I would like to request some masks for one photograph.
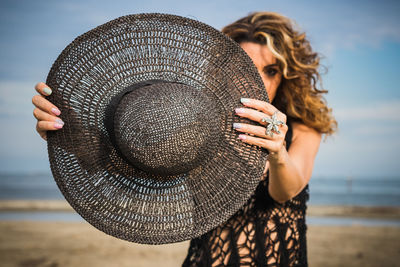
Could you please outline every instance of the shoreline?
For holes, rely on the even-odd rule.
[[[395,219],[400,219],[400,206],[369,206],[325,205],[308,205],[307,210],[307,216],[311,216],[324,217],[324,216],[341,217],[368,218]],[[0,212],[75,212],[66,200],[0,200]]]

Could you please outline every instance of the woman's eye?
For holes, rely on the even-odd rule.
[[[265,73],[270,77],[274,77],[278,72],[278,70],[274,68],[270,68],[266,69]]]

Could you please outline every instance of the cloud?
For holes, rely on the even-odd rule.
[[[374,121],[376,122],[383,121],[386,123],[394,123],[396,124],[400,122],[400,100],[389,100],[385,102],[372,103],[367,106],[336,108],[334,112],[337,119],[341,121],[354,121],[367,120],[370,122]]]
[[[313,43],[317,43],[320,51],[327,56],[332,55],[339,48],[354,49],[360,44],[375,47],[379,47],[385,40],[400,42],[400,21],[398,17],[400,10],[400,4],[395,1],[356,1],[350,5],[348,1],[342,0],[321,2],[316,0],[309,0],[305,2],[292,1],[275,3],[270,1],[266,4],[264,0],[257,0],[245,4],[239,1],[204,1],[200,4],[196,2],[176,0],[164,1],[153,0],[132,4],[132,1],[122,0],[118,6],[111,2],[100,1],[100,4],[95,1],[82,2],[74,1],[60,2],[56,5],[58,10],[69,14],[74,17],[73,23],[95,26],[122,15],[145,12],[163,12],[191,16],[215,27],[219,28],[253,11],[262,10],[276,11],[294,19],[312,38]],[[225,11],[222,17],[218,11],[223,9]],[[97,3],[99,8],[92,9]]]
[[[324,1],[324,5],[319,1],[307,1],[311,6],[314,2],[314,7],[307,10],[301,10],[301,15],[293,14],[297,19],[300,25],[303,25],[306,31],[312,38],[313,43],[317,44],[318,50],[328,57],[333,56],[337,49],[357,49],[360,45],[378,48],[386,41],[395,42],[400,42],[400,21],[397,16],[400,12],[400,3],[393,1],[358,1],[350,2],[342,0],[336,1]]]

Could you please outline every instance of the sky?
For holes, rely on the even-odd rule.
[[[174,14],[198,20],[218,29],[254,11],[272,11],[280,13],[294,20],[300,30],[305,32],[314,50],[320,53],[327,72],[322,75],[323,87],[329,91],[325,97],[339,124],[338,133],[323,140],[314,165],[313,177],[344,177],[381,179],[387,177],[400,177],[400,89],[398,84],[400,55],[400,4],[395,1],[301,1],[289,0],[285,1],[251,0],[247,1],[209,0],[195,1],[187,0],[107,1],[103,0],[91,1],[43,1],[1,0],[0,8],[0,173],[33,172],[50,172],[46,142],[39,137],[35,130],[36,121],[33,116],[32,96],[36,94],[34,87],[37,82],[45,81],[51,66],[63,49],[76,37],[99,25],[123,15],[154,12]]]

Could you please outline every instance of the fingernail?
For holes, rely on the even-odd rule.
[[[242,127],[243,126],[239,123],[233,123],[233,128],[234,128],[238,129]]]
[[[64,125],[64,122],[60,119],[56,119],[56,121],[55,122],[61,125]]]
[[[51,110],[54,114],[58,116],[59,114],[60,116],[61,112],[60,110],[56,108],[52,108]]]
[[[246,98],[242,98],[240,99],[241,103],[249,103],[251,100],[252,99]]]
[[[55,128],[60,129],[63,127],[63,124],[61,124],[57,122],[55,122],[54,125]]]
[[[235,111],[236,113],[240,114],[244,113],[244,109],[240,108],[236,108]]]
[[[246,140],[246,135],[241,134],[237,137],[241,140]]]
[[[50,88],[46,87],[44,89],[43,87],[43,92],[47,95],[51,95],[52,91]]]

